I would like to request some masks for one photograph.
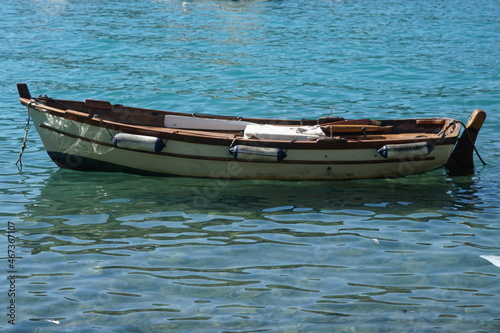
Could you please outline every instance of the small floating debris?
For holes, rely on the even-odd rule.
[[[480,255],[480,257],[488,261],[494,265],[498,267],[500,267],[500,256],[488,255]]]

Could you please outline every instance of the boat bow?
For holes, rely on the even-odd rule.
[[[475,143],[480,130],[486,118],[486,113],[482,110],[476,109],[471,115],[466,126],[450,156],[445,166],[452,174],[469,174],[473,173],[474,165],[473,153],[475,149]]]

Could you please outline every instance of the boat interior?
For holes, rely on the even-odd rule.
[[[225,116],[218,116],[203,114],[190,114],[129,107],[118,104],[112,104],[108,101],[92,100],[78,101],[62,100],[45,97],[37,97],[37,102],[51,108],[72,116],[96,119],[127,125],[146,127],[156,131],[169,128],[174,128],[196,132],[210,132],[212,136],[217,133],[232,134],[236,136],[243,136],[245,128],[249,125],[273,126],[272,132],[276,132],[276,128],[287,127],[294,131],[299,127],[301,132],[309,127],[315,127],[320,129],[326,138],[337,136],[356,139],[377,139],[406,136],[414,138],[423,136],[436,137],[454,124],[453,120],[448,118],[379,120],[365,119],[347,120],[340,117],[322,117],[315,119],[285,120],[273,119],[248,118]],[[272,139],[279,140],[279,135]],[[259,137],[248,137],[257,139]]]

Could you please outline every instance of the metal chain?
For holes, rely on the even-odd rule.
[[[16,160],[15,165],[18,167],[19,171],[22,171],[22,156],[27,146],[27,140],[30,127],[30,118],[31,120],[30,112],[30,108],[31,104],[35,101],[31,100],[27,107],[28,114],[25,127],[25,131],[23,140],[17,161]]]

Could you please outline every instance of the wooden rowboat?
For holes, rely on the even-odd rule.
[[[321,117],[317,119],[289,120],[261,119],[178,113],[130,107],[99,100],[72,101],[42,97],[32,98],[27,85],[20,82],[18,89],[21,103],[27,107],[30,116],[51,159],[62,168],[92,171],[116,171],[155,175],[170,175],[240,179],[335,180],[398,177],[425,172],[446,166],[450,169],[473,168],[472,148],[477,134],[485,119],[485,113],[479,109],[474,111],[465,129],[463,124],[451,118],[376,120],[367,119],[351,120],[335,117]]]

